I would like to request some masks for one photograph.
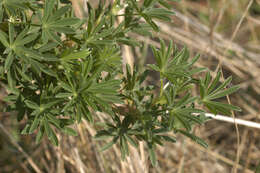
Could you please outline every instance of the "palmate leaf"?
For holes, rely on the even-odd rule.
[[[11,70],[10,69],[15,59],[16,55],[20,56],[23,49],[23,48],[26,49],[23,46],[33,41],[37,38],[38,34],[31,34],[27,35],[28,30],[26,27],[16,38],[15,36],[14,25],[11,23],[10,22],[8,26],[9,30],[9,35],[8,35],[0,30],[0,40],[3,44],[5,46],[8,48],[9,48],[9,53],[5,60],[5,65],[4,67],[5,71]],[[9,41],[8,42],[7,37],[9,37]],[[22,56],[24,56],[23,54]]]
[[[87,92],[93,93],[95,95],[93,95],[95,99],[109,103],[122,103],[121,99],[118,95],[118,90],[120,87],[120,81],[118,80],[109,80],[104,82],[92,84],[86,91]]]
[[[157,25],[153,20],[153,18],[156,18],[161,20],[170,21],[170,16],[174,14],[173,12],[167,9],[160,8],[156,8],[154,7],[157,2],[153,0],[145,0],[142,5],[145,8],[139,8],[138,5],[135,0],[128,0],[132,3],[129,3],[134,10],[152,27],[154,31],[158,32],[159,31],[159,27]],[[162,6],[167,6],[166,3],[162,3],[164,1],[160,1],[162,2],[160,3],[164,5]],[[126,13],[126,15],[128,14],[129,16],[129,13]],[[168,6],[169,8],[169,5]]]
[[[200,94],[202,102],[209,110],[215,114],[220,113],[226,114],[229,115],[231,114],[231,111],[242,111],[239,107],[228,104],[213,101],[214,99],[218,99],[231,94],[237,91],[240,88],[237,86],[233,86],[229,88],[225,89],[231,82],[232,78],[232,77],[227,78],[223,83],[218,86],[217,86],[219,82],[220,78],[221,72],[218,72],[215,78],[213,80],[212,78],[209,72],[208,72],[203,80],[200,81]]]
[[[118,48],[114,47],[106,46],[106,47],[99,51],[99,62],[96,64],[106,64],[106,66],[108,67],[108,71],[111,67],[112,68],[116,69],[115,68],[120,65],[122,60],[121,59],[120,53]]]
[[[71,17],[61,18],[64,14],[71,10],[72,9],[68,6],[63,7],[53,13],[53,11],[55,8],[55,0],[51,0],[47,2],[45,2],[45,4],[44,13],[42,18],[38,19],[41,21],[42,29],[42,39],[45,44],[46,42],[47,44],[48,40],[52,40],[62,45],[60,37],[55,33],[64,33],[71,34],[75,33],[75,30],[71,27],[74,25],[79,23],[80,21],[80,19]]]
[[[17,37],[15,37],[16,33],[15,35],[14,25],[9,23],[9,33],[8,38],[9,36],[9,42],[8,44],[11,49],[15,51],[15,48],[26,45],[27,44],[33,41],[37,38],[39,34],[37,33],[29,33],[29,29],[27,28],[26,28],[19,33]],[[3,36],[3,40],[6,36],[6,35],[1,36],[1,31],[0,33],[1,39]],[[7,44],[6,42],[5,44],[5,45]],[[4,41],[5,42],[5,40],[2,41]]]
[[[189,51],[185,48],[178,52],[177,50],[173,51],[173,47],[172,42],[171,40],[167,49],[164,41],[160,40],[161,47],[160,49],[156,49],[156,48],[152,46],[152,50],[156,61],[156,64],[149,64],[148,66],[152,69],[156,71],[160,72],[161,78],[161,79],[165,78],[169,80],[172,84],[178,85],[180,85],[176,83],[180,80],[191,80],[193,74],[201,72],[205,70],[205,68],[192,68],[193,64],[198,60],[199,56],[200,55],[196,55],[191,61],[188,60],[189,56]]]

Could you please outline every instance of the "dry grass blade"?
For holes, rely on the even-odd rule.
[[[5,128],[2,123],[0,123],[0,127],[1,129],[10,140],[13,145],[18,149],[18,151],[22,153],[22,154],[26,159],[35,171],[35,172],[39,173],[43,173],[42,172],[40,169],[35,163],[32,159],[22,148],[15,140],[12,136]]]

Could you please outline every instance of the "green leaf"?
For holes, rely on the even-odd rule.
[[[77,136],[78,135],[76,131],[73,129],[68,127],[64,127],[63,129],[62,127],[62,131],[66,134],[73,136]]]
[[[38,49],[40,52],[44,52],[49,51],[54,48],[57,47],[58,44],[55,42],[50,42],[46,44],[45,44]]]
[[[191,129],[191,125],[185,118],[180,115],[176,114],[174,117],[174,124],[173,124],[175,129],[181,129],[186,128],[189,132]]]
[[[159,27],[157,26],[147,14],[141,13],[141,15],[145,20],[154,30],[154,31],[158,32],[159,31]]]
[[[59,144],[58,139],[56,135],[53,131],[54,130],[51,130],[51,134],[49,138],[53,145],[58,146]]]
[[[168,9],[171,9],[172,8],[171,4],[170,4],[167,2],[163,0],[158,0],[159,3],[163,6]]]
[[[13,45],[15,34],[14,28],[14,24],[9,22],[8,24],[9,28],[9,42],[11,46]]]
[[[125,160],[125,156],[128,155],[129,150],[128,152],[128,146],[126,140],[123,136],[120,136],[120,144],[121,158],[123,160]]]
[[[188,132],[182,130],[178,130],[178,131],[191,139],[195,142],[206,148],[208,147],[208,144],[200,138],[196,136],[195,135]]]
[[[34,34],[27,35],[26,37],[20,40],[16,39],[14,43],[16,47],[17,46],[21,46],[29,43],[33,41],[37,38],[39,34],[38,33],[34,33]]]
[[[197,73],[204,72],[202,71],[206,71],[209,69],[205,68],[201,67],[203,68],[195,68],[191,70],[190,69],[190,74],[193,75]]]
[[[106,150],[110,148],[115,144],[116,144],[116,143],[119,138],[117,135],[116,137],[114,137],[112,141],[103,146],[100,150],[101,152]]]
[[[129,136],[126,134],[124,135],[127,140],[130,144],[136,148],[138,147],[138,143],[135,142],[134,139],[133,139]]]
[[[38,144],[41,140],[43,137],[45,131],[44,130],[44,126],[41,126],[40,129],[37,134],[36,139],[36,143]]]
[[[71,7],[72,6],[66,5],[68,6],[64,6],[59,9],[53,14],[49,20],[49,22],[52,22],[57,20],[58,19],[67,12],[68,12]]]
[[[53,124],[56,128],[60,128],[60,123],[59,119],[57,119],[54,115],[50,114],[45,114],[46,119],[48,122],[49,123]]]
[[[34,119],[33,123],[31,125],[29,130],[29,134],[33,133],[38,127],[39,123],[40,123],[40,119],[39,116],[36,116]]]
[[[23,10],[27,9],[27,5],[26,7],[25,2],[24,0],[7,0],[7,2],[6,0],[4,4],[6,8],[7,6],[7,9],[13,12],[15,9],[16,11],[18,7],[18,9],[23,9]]]
[[[43,32],[47,33],[46,34],[46,38],[47,40],[50,39],[56,42],[61,45],[62,45],[62,42],[59,36],[55,34],[55,32],[51,30],[44,30]]]
[[[233,87],[220,91],[216,93],[215,91],[213,95],[213,93],[207,96],[206,95],[206,99],[211,99],[209,100],[217,99],[223,97],[227,95],[229,95],[235,92],[239,89],[239,86],[233,86]]]
[[[204,84],[207,89],[212,78],[209,71],[208,73],[207,71],[206,76],[203,83],[204,83]]]
[[[16,84],[16,81],[13,76],[13,72],[14,71],[11,70],[7,71],[7,75],[8,85],[10,88],[8,89],[12,92],[10,93],[17,94],[18,96],[19,90],[15,88]]]
[[[204,83],[200,80],[199,86],[200,92],[200,98],[203,99],[205,98],[206,93],[206,89]]]
[[[39,105],[32,101],[28,100],[26,100],[25,103],[29,108],[34,109],[39,109]]]
[[[208,86],[207,94],[211,93],[216,87],[220,79],[221,73],[220,71],[219,71],[214,79],[209,87]]]
[[[23,134],[28,134],[29,133],[30,125],[28,124],[27,123],[25,127],[21,132],[21,134],[25,135]]]
[[[115,135],[110,134],[112,133],[106,130],[102,130],[98,131],[98,132],[94,137],[95,140],[102,140],[113,137]]]
[[[47,101],[49,102],[45,104],[41,104],[42,107],[44,107],[44,109],[48,109],[57,104],[63,101],[64,100],[58,99],[56,99],[52,101]]]
[[[87,63],[84,63],[84,76],[87,77],[92,69],[93,65],[93,59],[91,55],[87,60]]]
[[[56,72],[55,72],[51,69],[42,63],[40,63],[36,61],[32,60],[31,63],[38,69],[39,69],[46,74],[50,75],[51,76],[56,77],[57,76]]]
[[[57,72],[55,72],[48,67],[44,65],[41,65],[39,66],[41,71],[51,76],[56,77],[57,76],[56,73]]]
[[[169,21],[167,22],[171,21],[171,20],[170,16],[176,13],[173,12],[173,11],[161,8],[152,8],[147,11],[145,11],[145,14],[150,17],[153,18],[157,18],[162,20]]]
[[[81,104],[81,108],[83,113],[83,115],[87,121],[88,120],[90,123],[94,123],[93,117],[91,113],[88,109],[86,105],[87,105],[83,99],[82,102],[84,104]]]
[[[45,117],[44,120],[44,126],[46,133],[46,134],[51,142],[55,145],[57,146],[58,145],[58,141],[57,137],[50,126],[48,121]]]
[[[151,68],[152,70],[156,71],[160,71],[160,69],[157,65],[153,64],[148,64],[147,66]]]
[[[75,30],[71,28],[67,27],[59,26],[54,26],[56,27],[52,27],[52,31],[53,31],[61,33],[70,34],[74,34],[75,32]]]
[[[51,128],[47,119],[45,118],[44,117],[44,122],[43,120],[45,131],[46,131],[46,135],[48,136],[48,139],[51,134],[52,129]]]
[[[225,80],[219,87],[212,92],[210,93],[213,94],[214,94],[218,92],[224,88],[229,84],[230,84],[230,83],[232,79],[231,75],[230,77]]]
[[[159,136],[161,137],[166,141],[174,143],[176,142],[176,138],[171,136],[168,136],[163,135]]]
[[[237,111],[241,111],[241,109],[239,107],[228,104],[223,103],[219,102],[211,101],[206,101],[204,102],[212,106],[213,107],[215,107],[221,110],[221,109],[232,110]]]
[[[4,67],[5,71],[9,71],[12,64],[14,60],[14,56],[13,56],[12,52],[10,52],[7,57],[5,61],[5,66]]]
[[[90,53],[92,52],[87,49],[77,52],[70,53],[70,54],[63,57],[61,57],[61,60],[65,61],[78,59],[82,58],[82,59],[86,58],[89,54],[90,56]]]
[[[46,23],[46,22],[51,14],[53,9],[55,5],[55,1],[57,0],[47,0],[49,1],[45,1],[44,8],[44,15],[42,19],[42,22],[45,23]]]
[[[155,152],[153,147],[148,145],[148,149],[149,157],[153,166],[155,167],[157,164],[157,160]]]
[[[68,98],[73,96],[73,94],[71,93],[59,93],[54,96],[57,98]]]
[[[9,47],[9,42],[7,41],[8,35],[1,30],[0,31],[0,40],[1,42],[6,48]]]
[[[80,19],[76,18],[64,18],[62,19],[61,19],[57,21],[53,21],[52,23],[48,23],[50,26],[51,27],[65,26],[69,26],[74,25],[78,23],[79,23]]]

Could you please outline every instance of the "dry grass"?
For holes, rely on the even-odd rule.
[[[12,115],[0,113],[0,138],[0,172],[45,172],[52,173],[77,172],[82,173],[86,172],[93,173],[99,172],[145,173],[151,172],[170,173],[228,173],[232,172],[247,173],[253,173],[255,168],[260,161],[260,130],[240,126],[236,127],[232,124],[213,120],[200,127],[196,127],[194,131],[197,135],[207,141],[210,147],[205,149],[185,138],[177,136],[178,142],[174,144],[167,143],[164,147],[159,147],[157,151],[159,160],[159,167],[151,168],[145,148],[145,144],[141,143],[138,150],[130,149],[131,156],[124,163],[120,159],[120,149],[116,146],[103,153],[99,153],[100,146],[105,144],[105,142],[96,141],[92,138],[96,129],[85,121],[74,128],[78,130],[79,136],[71,137],[59,135],[60,147],[54,147],[46,139],[39,145],[34,144],[34,136],[18,136],[17,133],[23,124],[17,125]],[[158,22],[162,32],[154,35],[168,40],[172,40],[180,46],[187,45],[193,57],[196,53],[201,53],[201,60],[195,65],[208,68],[214,71],[219,68],[223,69],[223,78],[233,74],[233,83],[241,86],[241,90],[230,98],[232,104],[240,106],[244,110],[235,117],[260,123],[260,42],[260,5],[258,1],[246,0],[242,1],[234,0],[220,0],[216,1],[204,0],[193,1],[189,0],[183,0],[178,3],[172,3],[176,13],[171,24]],[[131,49],[124,47],[124,54],[127,61],[133,61],[133,54],[142,55],[140,48]],[[144,38],[136,35],[137,39],[144,40],[148,43],[159,47],[159,43],[152,38]],[[103,121],[104,115],[97,113],[100,121]],[[146,61],[151,61],[152,56],[145,56]],[[3,99],[3,90],[0,94],[0,101]],[[5,105],[1,103],[0,108]]]

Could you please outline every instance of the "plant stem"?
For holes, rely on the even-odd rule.
[[[163,85],[163,79],[160,79],[161,84],[160,89],[160,97],[162,97],[164,88]]]

